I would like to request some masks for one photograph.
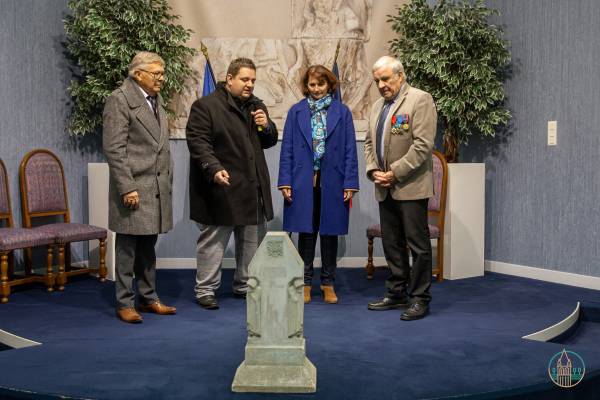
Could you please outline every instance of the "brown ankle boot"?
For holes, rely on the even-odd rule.
[[[333,286],[329,286],[321,285],[320,287],[323,293],[325,303],[334,304],[338,303],[338,299],[337,297]]]
[[[304,302],[305,304],[310,303],[311,299],[311,286],[304,285]]]

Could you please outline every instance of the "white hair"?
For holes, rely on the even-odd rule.
[[[154,53],[145,51],[141,51],[136,54],[133,58],[128,66],[128,74],[130,77],[134,77],[135,72],[145,68],[150,64],[159,63],[164,69],[165,63],[164,61],[158,54]]]
[[[404,68],[401,62],[396,58],[389,56],[383,56],[378,59],[373,65],[372,71],[375,71],[383,67],[391,66],[393,73],[405,75]]]

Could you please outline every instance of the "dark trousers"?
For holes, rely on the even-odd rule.
[[[427,215],[428,199],[402,201],[394,200],[388,192],[386,199],[379,203],[380,220],[384,253],[391,272],[386,282],[387,296],[392,297],[402,297],[408,295],[412,302],[419,302],[427,305],[431,300],[430,292],[432,268],[432,254]],[[410,266],[407,245],[410,250],[413,258],[412,267]]]
[[[317,237],[320,225],[321,188],[318,185],[313,192],[313,233],[299,233],[298,242],[298,250],[300,255],[304,262],[304,279],[305,285],[311,285],[314,272],[313,264],[315,255],[315,250]],[[333,285],[335,280],[336,262],[338,242],[338,235],[320,235],[320,243],[322,267],[320,276],[322,285],[329,286]]]
[[[158,301],[158,297],[155,290],[156,270],[156,263],[155,246],[158,235],[135,235],[121,234],[117,233],[115,245],[115,261],[116,265],[115,270],[115,282],[117,305],[118,308],[125,308],[134,307],[135,299],[134,276],[137,283],[137,290],[140,302],[144,304],[149,304]]]

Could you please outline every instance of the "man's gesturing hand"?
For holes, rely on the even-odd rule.
[[[213,179],[216,184],[223,186],[228,186],[230,185],[229,180],[229,175],[227,171],[225,170],[221,170],[217,172],[216,172]]]

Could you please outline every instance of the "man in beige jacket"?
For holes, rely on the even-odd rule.
[[[386,281],[387,292],[382,299],[368,304],[369,310],[387,310],[408,307],[401,315],[401,320],[412,320],[423,318],[429,311],[432,264],[432,256],[427,216],[428,200],[433,194],[432,165],[432,151],[436,132],[437,118],[436,110],[431,94],[408,85],[401,61],[385,55],[373,65],[373,78],[382,97],[375,102],[371,111],[369,129],[365,142],[366,176],[375,183],[375,195],[379,205],[384,255],[392,273]],[[407,245],[413,256],[412,271],[409,263]]]

